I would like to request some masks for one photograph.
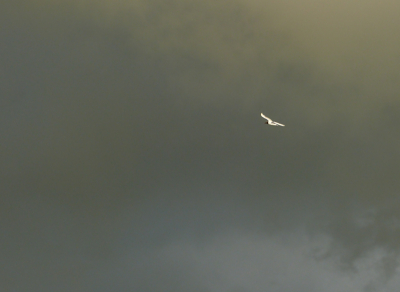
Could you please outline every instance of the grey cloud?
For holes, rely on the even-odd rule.
[[[132,289],[152,290],[173,289],[180,291],[201,289],[198,291],[336,291],[340,290],[353,291],[364,291],[364,289],[380,289],[379,274],[370,267],[377,263],[377,254],[369,256],[362,262],[358,263],[359,270],[355,273],[343,273],[337,270],[333,270],[329,262],[313,261],[308,255],[313,248],[320,247],[324,248],[327,242],[319,239],[310,240],[299,234],[295,236],[286,234],[283,238],[258,236],[248,232],[236,232],[232,234],[224,233],[217,236],[200,244],[194,244],[190,241],[180,240],[174,241],[160,248],[145,256],[129,255],[119,260],[117,269],[121,279],[131,283]],[[156,281],[147,275],[154,275],[158,277]]]
[[[116,268],[102,271],[111,278],[109,286],[123,290],[133,284],[116,276],[118,269],[128,269],[129,263],[118,268],[118,257],[145,250],[143,261],[151,261],[139,273],[144,289],[157,290],[170,280],[171,289],[211,290],[205,283],[212,268],[204,267],[205,278],[197,278],[190,259],[182,266],[186,256],[177,254],[176,274],[169,276],[167,259],[160,268],[154,259],[160,249],[173,258],[174,252],[165,247],[184,239],[189,246],[206,242],[228,231],[247,230],[264,236],[305,229],[312,235],[328,234],[333,240],[326,253],[330,259],[339,256],[344,267],[357,267],[357,262],[381,247],[385,252],[380,260],[387,279],[396,276],[398,245],[398,143],[398,50],[396,4],[389,1],[365,4],[340,1],[331,4],[308,1],[301,3],[246,1],[147,1],[18,1],[0,5],[1,70],[0,75],[0,126],[1,192],[5,203],[0,206],[5,250],[8,254],[2,268],[9,279],[17,277],[20,270],[24,271],[18,284],[9,280],[7,288],[22,292],[32,281],[41,282],[34,289],[42,291],[76,279],[78,290],[86,286],[91,272],[94,279],[99,279],[102,265]],[[287,125],[283,130],[263,126],[260,111]],[[257,291],[248,281],[225,289]],[[164,281],[148,282],[153,270],[164,273]],[[296,281],[289,280],[276,288],[294,289]],[[180,286],[172,279],[181,272],[183,281]],[[363,285],[350,283],[348,288],[356,291]],[[305,278],[298,267],[292,273]],[[313,290],[312,283],[306,283],[305,289]],[[228,255],[222,261],[233,259],[234,255]]]

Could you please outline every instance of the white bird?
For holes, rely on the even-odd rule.
[[[264,123],[266,124],[276,126],[284,126],[284,125],[273,121],[269,118],[264,115],[263,114],[262,112],[261,115],[263,118],[267,120],[268,121]]]

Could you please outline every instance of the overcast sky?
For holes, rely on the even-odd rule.
[[[400,98],[400,1],[314,0],[75,0],[29,1],[21,0],[0,2],[0,290],[16,292],[88,291],[255,292],[397,292],[400,284],[398,257],[400,250]],[[287,127],[264,126],[261,112]]]

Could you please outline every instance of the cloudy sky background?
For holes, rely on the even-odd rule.
[[[400,99],[400,21],[398,14],[400,4],[396,1],[236,0],[124,0],[22,1],[0,3],[0,231],[0,287],[2,291],[131,291],[265,292],[399,291],[398,255],[400,251],[399,179],[400,163]],[[264,126],[260,111],[287,126],[283,128]]]

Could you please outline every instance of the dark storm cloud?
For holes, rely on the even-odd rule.
[[[398,5],[389,1],[362,5],[352,1],[324,2],[202,1],[15,1],[11,4],[0,4],[1,115],[0,120],[1,193],[2,249],[7,255],[2,263],[4,289],[19,291],[89,290],[94,289],[197,291],[258,291],[262,288],[313,291],[359,290],[369,280],[363,273],[359,281],[340,287],[322,280],[327,277],[312,260],[296,255],[303,245],[295,246],[296,237],[289,238],[288,257],[267,235],[303,230],[312,237],[324,234],[331,240],[321,244],[320,257],[340,258],[345,267],[366,267],[361,261],[377,253],[385,276],[395,275],[398,249],[398,191],[399,139],[398,66],[399,59],[398,20],[394,13]],[[258,263],[252,249],[259,250],[262,260],[268,263],[274,252],[283,255],[272,259],[283,266],[279,274],[266,281],[251,268],[252,263],[264,271],[272,268]],[[260,111],[287,125],[283,129],[263,126]],[[239,278],[240,271],[230,269],[229,261],[236,261],[254,276]],[[292,259],[297,262],[286,282],[272,278],[279,278]],[[301,261],[307,261],[310,274],[316,275],[317,280],[301,272]],[[232,247],[232,252],[224,253],[224,246]],[[101,286],[88,285],[89,278]],[[334,279],[345,279],[327,272]],[[223,238],[217,244],[212,238]]]

